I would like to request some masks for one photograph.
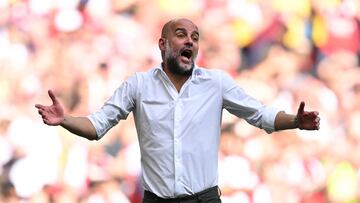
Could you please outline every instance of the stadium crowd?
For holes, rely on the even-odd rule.
[[[269,135],[224,111],[219,161],[219,181],[223,203],[351,203],[360,202],[360,25],[360,2],[356,0],[156,0],[58,0],[52,1],[30,0],[0,0],[0,203],[74,203],[137,203],[141,201],[142,191],[139,180],[140,158],[135,127],[131,117],[121,122],[99,141],[93,142],[77,137],[60,127],[50,127],[43,124],[34,107],[35,103],[50,103],[46,90],[52,89],[60,98],[68,113],[76,115],[86,115],[96,110],[127,77],[137,71],[144,71],[159,64],[161,59],[157,44],[163,22],[178,16],[187,17],[199,25],[201,36],[200,48],[197,64],[204,67],[223,69],[233,76],[247,92],[264,103],[295,113],[301,100],[305,101],[307,109],[320,111],[321,122],[320,131],[308,131],[294,130],[278,132]]]

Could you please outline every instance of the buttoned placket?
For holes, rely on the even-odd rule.
[[[181,122],[183,110],[184,107],[181,99],[185,92],[192,78],[191,76],[184,84],[180,90],[180,92],[178,92],[173,84],[163,71],[161,75],[167,89],[174,100],[173,102],[174,114],[173,145],[174,154],[173,152],[174,168],[174,197],[184,192],[181,185],[183,172],[182,156],[182,152],[181,131]]]
[[[179,185],[180,180],[182,171],[181,169],[182,161],[182,144],[180,140],[180,135],[181,125],[180,125],[182,114],[182,103],[181,103],[178,98],[175,102],[174,111],[174,132],[173,136],[174,136],[173,140],[174,152],[174,160],[175,178],[175,193],[180,190]]]
[[[182,99],[185,94],[186,91],[188,91],[188,85],[190,84],[191,78],[190,79],[186,81],[184,85],[182,87],[174,103],[174,154],[175,184],[174,189],[175,193],[174,195],[176,196],[184,193],[182,186],[183,178],[182,180],[184,167],[183,164],[183,156],[182,158],[183,151],[182,147],[183,147],[181,131],[181,120],[183,117],[184,108],[185,108],[183,104]]]

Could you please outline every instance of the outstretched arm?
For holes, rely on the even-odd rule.
[[[95,140],[97,137],[95,128],[87,117],[75,117],[64,114],[64,110],[61,104],[51,90],[49,90],[48,93],[52,101],[52,105],[48,106],[37,104],[35,106],[38,110],[38,112],[42,118],[44,123],[51,126],[55,126],[60,125],[69,131],[77,135],[85,138],[91,140]]]
[[[275,120],[275,129],[278,130],[293,129],[298,128],[304,130],[319,130],[320,126],[320,122],[319,113],[316,111],[304,111],[305,103],[301,102],[299,107],[298,110],[297,115],[287,114],[283,111],[279,112],[276,117]]]

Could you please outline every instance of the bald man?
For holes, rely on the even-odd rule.
[[[288,114],[265,105],[246,94],[242,88],[238,86],[234,80],[225,73],[219,70],[201,68],[194,64],[198,53],[200,33],[198,27],[191,21],[187,19],[174,19],[164,24],[158,44],[163,61],[160,65],[146,72],[138,73],[128,78],[113,94],[98,111],[93,113],[86,117],[76,117],[65,114],[62,105],[51,90],[48,92],[53,104],[50,106],[36,105],[44,123],[48,125],[60,125],[75,134],[90,140],[99,140],[114,126],[122,119],[126,119],[129,113],[133,111],[141,153],[142,177],[142,184],[144,191],[143,203],[153,203],[158,202],[171,203],[175,202],[194,203],[217,203],[221,202],[218,186],[218,154],[222,113],[223,108],[254,126],[263,129],[268,133],[278,130],[293,129],[318,130],[320,119],[316,111],[304,111],[304,102],[300,104],[296,115]]]

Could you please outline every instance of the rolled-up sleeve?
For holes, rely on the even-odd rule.
[[[274,125],[276,116],[279,110],[273,107],[263,105],[263,104],[254,98],[245,93],[245,91],[228,75],[222,72],[221,76],[221,80],[223,100],[223,107],[227,110],[232,114],[240,118],[244,119],[250,124],[265,130],[268,133],[272,133],[275,129]]]
[[[102,138],[107,132],[121,120],[126,119],[130,112],[134,110],[135,106],[135,96],[136,92],[137,82],[136,76],[132,76],[126,81],[118,88],[117,88],[113,94],[104,104],[99,110],[87,116],[87,117],[91,122],[94,126],[96,130],[98,140]]]

